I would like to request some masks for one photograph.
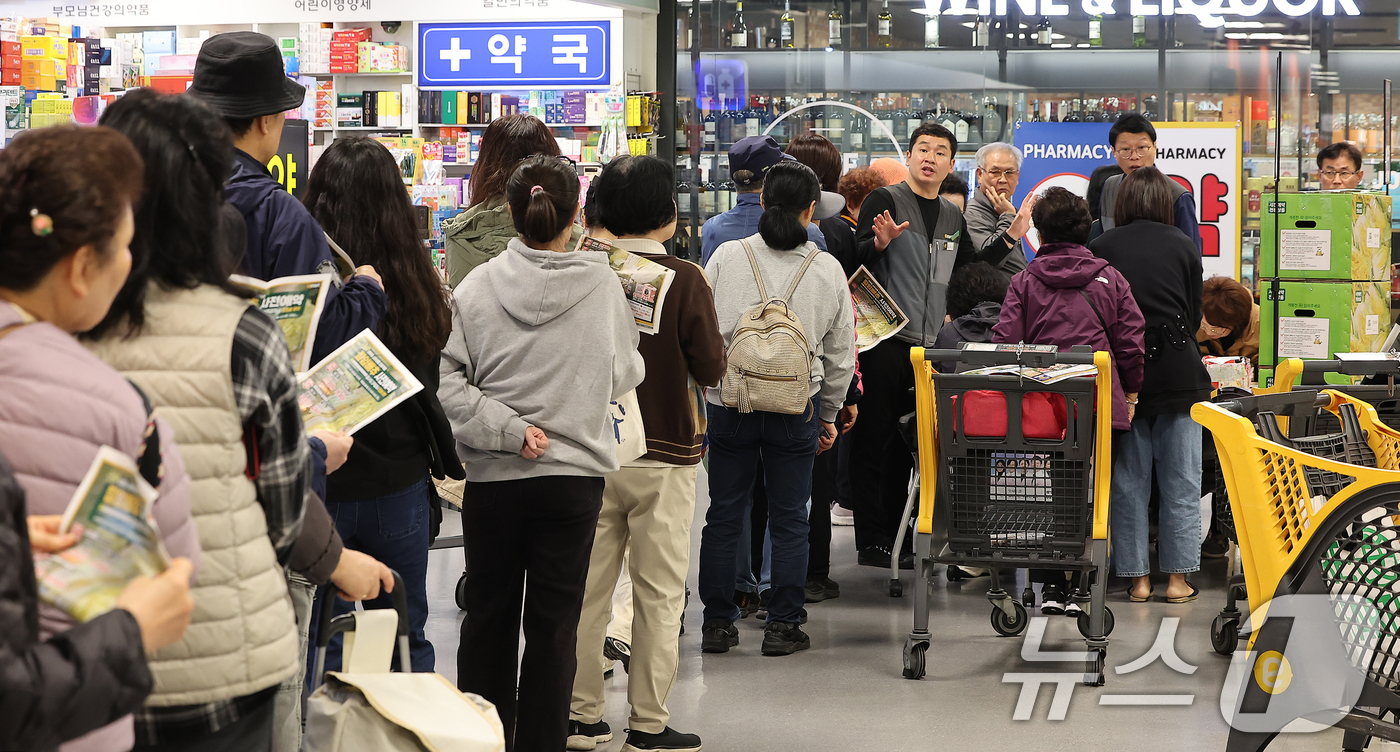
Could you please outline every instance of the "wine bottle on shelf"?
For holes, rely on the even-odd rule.
[[[780,32],[780,43],[782,48],[792,49],[795,48],[795,19],[790,10],[790,0],[784,0],[784,10],[780,18],[779,26]]]
[[[842,46],[842,33],[843,15],[834,1],[832,8],[828,16],[827,46],[831,48],[838,48]]]
[[[745,132],[747,136],[754,136],[761,135],[763,130],[762,117],[762,113],[758,105],[758,97],[754,96],[750,98],[749,107],[744,111],[745,125]]]
[[[893,103],[887,94],[881,93],[877,101],[876,106],[875,113],[883,128],[880,132],[881,136],[887,138],[889,134],[898,134],[894,129],[894,116]]]
[[[680,217],[685,218],[690,214],[691,208],[691,189],[688,181],[683,178],[677,184],[676,188],[677,192],[676,198],[677,212]]]
[[[1067,109],[1062,101],[1062,113],[1069,108],[1069,114],[1061,121],[1074,123],[1083,122],[1082,113],[1082,103],[1080,99],[1075,99],[1070,107]]]
[[[879,48],[888,49],[892,47],[892,15],[889,8],[889,0],[884,0],[883,8],[877,19],[877,31],[875,47]]]
[[[748,28],[744,18],[742,0],[736,3],[735,12],[726,28],[727,47],[741,49],[750,47]]]
[[[1052,43],[1052,27],[1048,16],[1042,16],[1036,28],[1035,38],[1037,46],[1044,48],[1049,48]]]
[[[959,112],[956,117],[953,130],[955,137],[960,144],[967,143],[970,133],[970,124],[964,114]]]
[[[925,25],[924,45],[925,49],[935,49],[940,47],[940,14],[935,10],[929,10],[926,16]]]
[[[982,143],[991,143],[1001,140],[1004,123],[1004,119],[998,109],[998,99],[994,96],[989,96],[983,99],[983,110],[981,122]]]
[[[894,111],[891,120],[892,132],[897,139],[901,139],[906,138],[909,131],[908,125],[910,114],[907,104],[907,99],[901,96],[896,98],[896,104],[898,105]]]
[[[1039,104],[1039,100],[1031,100],[1028,109],[1028,122],[1040,122]]]
[[[909,112],[909,116],[906,122],[906,130],[902,137],[906,138],[910,138],[915,130],[921,126],[923,121],[923,99],[920,97],[916,97],[911,100],[913,105]],[[896,134],[898,137],[902,134]]]
[[[1103,16],[1096,14],[1089,17],[1089,43],[1091,47],[1103,47],[1102,30]]]
[[[956,136],[958,117],[956,113],[951,109],[947,109],[942,112],[939,117],[939,124]]]
[[[863,152],[866,147],[868,124],[868,119],[857,113],[851,113],[852,115],[846,129],[847,141],[850,151]]]
[[[721,96],[720,103],[720,110],[716,117],[716,136],[719,150],[725,151],[734,143],[733,136],[733,121],[729,115],[727,98]]]
[[[1132,26],[1133,47],[1138,48],[1145,48],[1147,43],[1146,34],[1146,20],[1144,16],[1138,15],[1133,17]]]
[[[717,135],[717,115],[711,101],[711,108],[707,110],[703,120],[704,139],[703,144],[704,149],[708,150],[716,147]]]

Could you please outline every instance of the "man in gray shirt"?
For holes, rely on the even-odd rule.
[[[976,154],[977,167],[976,180],[978,188],[972,195],[964,212],[968,230],[976,247],[982,248],[1005,233],[1015,219],[1017,210],[1010,200],[1016,190],[1023,156],[1018,148],[1003,142],[995,142],[981,147]],[[1008,279],[1028,266],[1022,239],[1018,240],[1013,250],[996,266]]]

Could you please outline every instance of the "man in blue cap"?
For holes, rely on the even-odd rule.
[[[735,143],[729,150],[729,164],[730,174],[739,194],[733,208],[706,221],[701,230],[702,244],[702,265],[706,263],[717,248],[723,243],[749,237],[759,232],[759,221],[763,211],[760,201],[764,175],[768,169],[791,156],[784,153],[772,136],[750,136]],[[839,215],[845,201],[837,194],[823,192],[814,220]],[[814,222],[807,229],[809,240],[822,250],[827,251],[823,234]]]

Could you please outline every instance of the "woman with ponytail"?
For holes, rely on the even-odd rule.
[[[708,391],[710,504],[702,537],[700,560],[700,595],[705,604],[702,650],[723,653],[738,642],[738,610],[733,601],[737,545],[748,510],[760,455],[768,498],[772,556],[772,594],[762,650],[765,655],[785,655],[810,647],[810,641],[800,628],[808,554],[808,508],[815,455],[830,448],[837,435],[834,423],[843,405],[855,363],[854,316],[845,276],[838,260],[809,242],[806,229],[818,211],[821,190],[817,176],[808,166],[786,160],[766,170],[761,200],[764,210],[757,235],[720,245],[705,268],[714,289],[719,324],[727,349],[744,314],[763,301],[756,274],[761,276],[770,300],[792,290],[786,301],[788,310],[800,320],[809,348],[811,409],[798,416],[760,411],[745,413],[721,403],[721,389]]]
[[[467,475],[462,514],[467,560],[466,607],[458,653],[458,685],[495,703],[506,731],[507,750],[554,752],[565,748],[576,659],[575,645],[593,538],[602,502],[605,475],[619,470],[608,406],[643,381],[644,363],[638,351],[639,333],[617,277],[603,252],[572,252],[570,238],[579,200],[579,183],[573,164],[559,157],[535,155],[517,166],[506,184],[506,205],[519,236],[509,241],[505,252],[482,265],[455,289],[452,300],[452,331],[441,359],[439,397],[449,419]],[[521,630],[522,598],[527,642],[517,678],[518,637]]]

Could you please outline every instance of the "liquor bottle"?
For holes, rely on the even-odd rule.
[[[1093,47],[1103,47],[1102,30],[1102,23],[1103,19],[1102,15],[1095,14],[1089,17],[1089,44]]]
[[[913,105],[906,123],[906,131],[903,137],[908,138],[912,137],[913,132],[921,126],[923,121],[923,112],[922,108],[923,104],[922,98],[913,98]]]
[[[711,181],[702,177],[703,182],[699,186],[700,193],[699,196],[701,220],[706,219],[716,214],[716,185]]]
[[[956,138],[958,116],[951,109],[941,112],[938,120],[939,124],[949,131],[954,133]]]
[[[1048,16],[1042,16],[1037,26],[1035,38],[1037,46],[1044,48],[1049,48],[1052,43],[1052,27]]]
[[[893,134],[897,137],[898,133],[894,129],[894,113],[892,100],[887,95],[882,93],[876,103],[876,108],[874,111],[883,128],[880,132],[882,137],[888,137],[889,134]]]
[[[1091,99],[1085,101],[1084,123],[1092,123],[1101,122],[1100,112],[1101,108],[1101,100],[1095,100]]]
[[[842,28],[843,16],[834,1],[832,8],[828,16],[827,46],[831,48],[837,48],[841,47],[842,41]]]
[[[754,136],[761,135],[763,127],[762,122],[762,112],[759,108],[758,103],[758,96],[750,97],[749,108],[744,112],[745,124],[745,132],[747,136]]]
[[[720,103],[720,111],[716,117],[716,136],[718,147],[721,151],[725,151],[734,142],[733,135],[733,121],[730,117],[727,98],[721,96]]]
[[[984,48],[990,45],[990,26],[986,19],[979,17],[976,22],[975,26],[974,47]]]
[[[906,138],[909,131],[908,123],[910,116],[910,112],[907,105],[907,98],[897,96],[895,104],[898,106],[894,110],[891,120],[893,133],[897,139],[902,139]]]
[[[738,49],[748,48],[750,46],[748,29],[743,14],[742,0],[736,3],[736,11],[726,28],[727,47]]]
[[[780,32],[780,41],[781,47],[789,49],[795,48],[795,20],[790,9],[790,0],[784,0],[784,10],[780,18],[779,26]]]
[[[688,216],[691,210],[691,188],[688,181],[683,178],[678,181],[676,189],[677,193],[676,197],[677,211],[678,215],[683,218]]]
[[[963,113],[959,112],[956,117],[956,121],[952,130],[957,140],[960,144],[967,143],[970,135],[970,125]]]
[[[934,49],[940,47],[940,16],[938,12],[934,10],[930,10],[926,15],[925,28],[925,36],[924,45],[925,49]]]
[[[847,142],[850,151],[863,152],[866,147],[866,136],[868,129],[868,118],[853,112],[846,129]]]
[[[994,96],[990,96],[983,99],[984,109],[981,122],[982,143],[992,143],[1000,140],[1004,124],[1004,120],[998,109],[998,99]]]
[[[717,136],[717,116],[712,104],[711,108],[707,110],[703,120],[704,138],[703,145],[706,150],[716,148]]]
[[[877,19],[877,28],[876,47],[887,49],[892,47],[892,15],[889,9],[889,0],[884,0],[883,8]]]
[[[1145,17],[1140,15],[1133,17],[1132,26],[1133,47],[1137,48],[1145,48],[1147,43]]]
[[[744,103],[737,98],[733,99],[734,109],[728,113],[731,122],[730,131],[733,141],[737,142],[750,135],[758,135],[749,133],[747,127],[747,120],[744,108]]]
[[[976,149],[982,145],[982,126],[983,114],[974,98],[970,110],[962,115],[962,119],[967,123],[966,138],[959,138],[960,149],[964,143],[968,149]]]
[[[1068,116],[1063,118],[1062,122],[1070,122],[1072,123],[1083,122],[1082,111],[1082,101],[1076,98],[1070,108],[1065,108],[1065,103],[1062,102],[1062,113],[1067,109],[1069,109]]]
[[[845,107],[829,106],[826,109],[826,130],[824,134],[839,150],[844,145],[846,122],[846,115],[849,111]]]

